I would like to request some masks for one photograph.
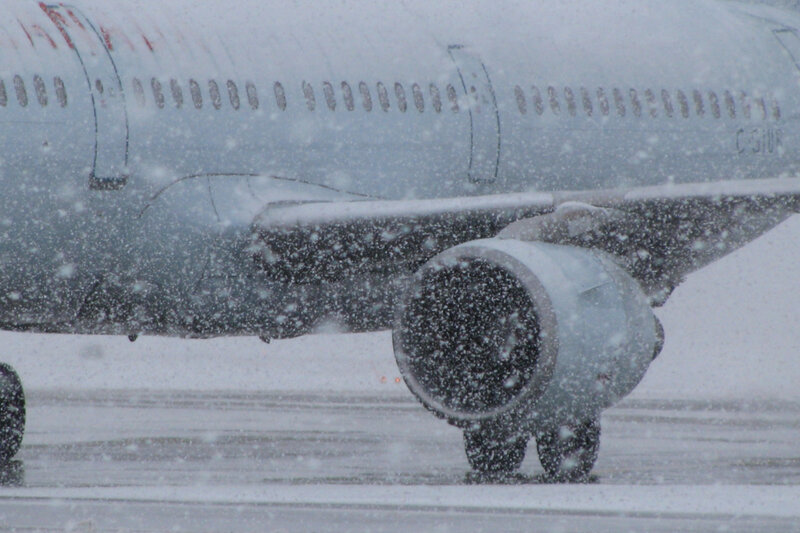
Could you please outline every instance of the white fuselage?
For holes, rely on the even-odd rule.
[[[257,268],[242,255],[254,216],[270,203],[319,200],[448,198],[516,192],[616,189],[658,185],[795,176],[800,168],[800,44],[800,15],[766,8],[708,1],[442,2],[270,2],[246,0],[235,3],[74,0],[70,5],[7,0],[0,12],[0,314],[3,327],[74,331],[138,330],[173,334],[254,332],[256,321],[224,320],[204,330],[202,317],[225,312],[231,301],[261,306],[266,317],[291,288],[258,281]],[[254,293],[235,301],[231,295],[247,287]]]

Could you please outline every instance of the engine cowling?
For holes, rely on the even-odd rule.
[[[461,427],[509,418],[530,426],[531,430],[571,420],[592,420],[638,384],[661,345],[660,326],[638,284],[606,254],[577,247],[497,238],[470,242],[445,251],[429,261],[415,275],[397,312],[393,338],[397,363],[409,388],[429,410]]]

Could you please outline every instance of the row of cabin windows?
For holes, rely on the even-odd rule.
[[[577,116],[579,106],[587,116],[593,116],[596,112],[607,117],[611,112],[612,103],[618,117],[625,117],[629,109],[634,116],[639,117],[646,113],[653,118],[658,117],[660,112],[670,118],[679,113],[684,118],[688,118],[692,112],[698,117],[703,117],[709,114],[717,120],[724,115],[734,120],[738,115],[748,119],[754,118],[764,120],[771,118],[777,121],[782,117],[778,102],[774,99],[770,99],[769,106],[763,97],[751,98],[744,92],[739,92],[736,97],[731,91],[725,90],[720,98],[715,91],[709,91],[705,94],[699,90],[693,90],[690,95],[681,90],[676,91],[673,100],[673,94],[664,88],[658,96],[652,89],[646,89],[640,97],[640,92],[632,88],[625,93],[617,87],[608,92],[603,88],[598,88],[592,93],[582,86],[576,93],[571,87],[566,87],[560,92],[552,85],[541,91],[535,84],[530,91],[533,108],[537,115],[543,115],[548,106],[553,114],[560,115],[564,106],[571,116]],[[528,113],[528,101],[524,90],[517,85],[514,90],[519,112],[524,115]]]
[[[634,116],[641,117],[646,112],[654,119],[661,113],[670,118],[678,113],[687,119],[692,111],[700,118],[708,113],[718,120],[724,114],[733,119],[740,115],[747,119],[778,120],[782,117],[779,105],[775,99],[770,99],[769,110],[764,97],[752,98],[740,91],[736,98],[730,90],[725,90],[720,98],[715,91],[709,91],[704,95],[700,90],[692,90],[691,100],[683,90],[676,90],[674,101],[672,93],[665,89],[660,91],[660,98],[650,89],[645,90],[641,97],[636,89],[630,88],[626,94],[617,87],[608,92],[602,86],[592,93],[583,86],[576,92],[568,86],[560,92],[551,85],[543,91],[534,85],[530,90],[532,106],[537,115],[543,115],[547,107],[557,116],[562,113],[562,100],[570,116],[577,116],[579,104],[586,116],[593,116],[596,110],[604,116],[611,115],[611,101],[618,116],[625,117],[629,109]],[[252,110],[257,110],[261,106],[255,83],[247,81],[242,96],[237,83],[229,79],[222,88],[215,80],[208,80],[206,93],[215,110],[223,107],[223,93],[233,109],[240,110],[243,96]],[[29,93],[24,79],[17,74],[10,83],[19,106],[29,106]],[[33,75],[33,92],[40,106],[45,108],[49,103],[47,84],[41,76]],[[153,99],[158,109],[166,106],[166,89],[157,78],[151,78],[150,85]],[[359,82],[358,87],[359,102],[365,111],[370,112],[374,106],[370,87],[364,82]],[[354,111],[356,107],[356,93],[347,81],[340,83],[342,99],[347,110]],[[189,79],[189,94],[194,108],[203,109],[204,94],[199,82]],[[182,108],[185,102],[183,88],[176,79],[170,79],[168,89],[175,107]],[[394,85],[394,99],[399,110],[405,113],[409,107],[409,99],[403,85],[397,81]],[[381,82],[377,82],[376,91],[379,107],[386,113],[391,107],[390,90]],[[411,87],[411,100],[419,113],[425,112],[425,96],[420,84],[414,83]],[[432,83],[428,88],[430,103],[435,112],[440,113],[444,107],[441,93],[437,85]],[[337,99],[333,85],[327,81],[321,84],[326,105],[333,112],[337,107]],[[53,86],[57,101],[62,108],[68,104],[65,84],[60,77],[54,77]],[[287,108],[286,92],[281,82],[274,82],[273,89],[276,105],[281,111]],[[309,82],[303,82],[302,88],[308,110],[314,111],[317,105],[314,88]],[[455,113],[460,111],[458,94],[453,85],[448,84],[445,89],[449,109]],[[140,106],[145,106],[147,100],[144,84],[137,78],[133,78],[134,97]],[[519,85],[514,90],[519,112],[524,115],[528,113],[528,100],[524,91]],[[10,87],[0,77],[0,107],[6,107],[9,102]],[[101,94],[105,91],[101,80],[96,80],[95,88]]]
[[[411,102],[419,113],[424,113],[426,106],[426,91],[417,83],[412,84],[410,90],[410,98],[403,84],[397,81],[391,89],[382,82],[377,82],[375,89],[377,104],[383,112],[388,112],[392,106],[393,99],[398,110],[404,113],[410,108]],[[345,108],[349,111],[354,111],[359,104],[366,112],[371,112],[375,106],[370,86],[362,81],[358,83],[357,92],[347,81],[342,81],[340,85],[340,93]],[[460,109],[458,93],[452,84],[446,85],[444,97],[436,84],[431,83],[427,88],[428,98],[432,109],[437,113],[441,113],[443,109],[447,108],[454,113],[458,113]],[[334,86],[331,82],[326,81],[321,84],[325,103],[329,110],[333,111],[337,109],[338,100]],[[302,88],[308,110],[313,112],[317,106],[317,101],[314,88],[310,83],[303,81]],[[446,97],[447,104],[443,103]]]
[[[204,88],[194,78],[188,81],[190,99],[195,108],[203,109],[206,94],[213,108],[219,109],[228,104],[235,110],[241,109],[243,97],[254,111],[260,108],[258,91],[254,83],[249,81],[245,83],[244,96],[235,81],[229,79],[222,87],[216,80],[209,80]],[[182,108],[185,103],[184,91],[180,81],[171,78],[166,85],[156,78],[151,78],[148,89],[139,78],[133,78],[132,83],[134,97],[141,108],[146,106],[150,92],[157,108],[166,108],[168,95],[176,108]],[[426,99],[423,88],[417,83],[412,84],[410,99],[402,83],[395,83],[392,92],[383,82],[378,82],[375,87],[377,105],[386,113],[392,106],[392,98],[399,110],[406,113],[411,103],[421,113],[425,111]],[[353,112],[359,104],[365,111],[371,112],[375,106],[371,89],[364,81],[360,82],[355,90],[348,82],[344,81],[339,85],[342,101],[346,109]],[[427,89],[430,106],[439,114],[446,107],[455,113],[460,111],[458,94],[454,86],[450,84],[446,85],[444,97],[436,84],[430,84]],[[326,105],[332,112],[337,109],[338,101],[334,85],[327,81],[322,83],[322,91]],[[301,85],[307,108],[311,111],[315,111],[317,107],[317,97],[313,85],[304,81]],[[287,106],[287,96],[283,85],[279,82],[274,82],[273,89],[276,106],[283,111]],[[97,90],[102,93],[102,86],[98,80]],[[443,101],[445,97],[447,101],[447,106]]]
[[[11,98],[9,95],[12,91],[18,103],[21,107],[27,107],[30,101],[28,89],[25,81],[20,75],[15,75],[7,88],[4,78],[0,78],[0,107],[7,107]],[[47,84],[43,78],[38,75],[33,75],[33,92],[38,103],[42,107],[48,106],[49,100]],[[57,101],[62,108],[67,106],[67,94],[65,85],[63,81],[60,77],[53,78],[53,86]]]
[[[260,108],[260,103],[257,89],[254,83],[250,81],[245,82],[243,95],[235,81],[229,80],[221,86],[216,80],[208,80],[205,93],[211,105],[218,110],[222,108],[226,100],[233,109],[237,110],[241,108],[243,98],[252,109],[256,110]],[[149,89],[145,89],[144,83],[138,77],[132,80],[133,93],[136,101],[140,107],[146,106],[148,98],[147,92],[151,92],[153,101],[159,109],[163,109],[167,104],[167,93],[171,98],[172,104],[177,108],[181,108],[185,105],[184,89],[180,82],[173,78],[166,85],[156,78],[152,78],[149,83]],[[191,78],[188,83],[189,89],[189,97],[195,109],[202,109],[204,105],[204,92],[199,82]],[[282,110],[286,108],[286,99],[284,89],[280,83],[275,83],[274,88],[277,106]]]

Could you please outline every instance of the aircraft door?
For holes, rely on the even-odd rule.
[[[786,50],[788,52],[797,68],[800,69],[800,37],[798,37],[796,29],[785,28],[772,31],[780,43]]]
[[[486,67],[480,58],[468,52],[461,45],[451,45],[448,51],[456,66],[460,77],[464,97],[461,101],[466,102],[470,120],[471,150],[469,165],[469,179],[475,183],[492,183],[497,179],[500,156],[500,120],[496,98]]]
[[[90,176],[90,188],[103,190],[118,189],[125,185],[127,178],[129,127],[124,94],[120,77],[110,51],[97,27],[76,8],[62,4],[40,5],[56,26],[69,47],[76,53],[84,71],[94,107],[95,151],[92,170]]]

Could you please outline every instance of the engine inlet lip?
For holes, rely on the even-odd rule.
[[[452,422],[468,423],[489,420],[509,415],[523,414],[529,411],[549,386],[556,364],[559,347],[557,318],[552,302],[541,282],[524,263],[490,240],[469,243],[452,248],[434,257],[421,267],[413,277],[395,315],[395,326],[392,334],[395,355],[399,370],[408,387],[427,409]],[[416,289],[421,287],[424,279],[430,272],[447,268],[461,261],[485,261],[516,278],[533,302],[539,324],[540,337],[536,368],[525,391],[503,406],[476,412],[454,409],[426,391],[424,386],[415,378],[411,369],[410,356],[403,348],[401,333],[404,313],[413,298]],[[553,332],[549,336],[540,332]]]

